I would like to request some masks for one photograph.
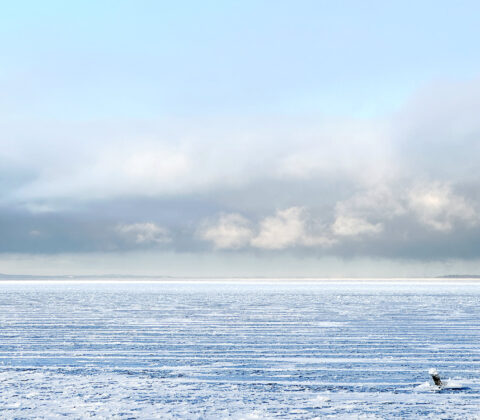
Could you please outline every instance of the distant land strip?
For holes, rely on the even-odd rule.
[[[76,280],[80,281],[85,280],[122,280],[126,281],[131,280],[166,281],[211,281],[234,280],[255,281],[253,280],[266,281],[328,281],[332,282],[337,281],[382,281],[425,280],[429,281],[442,280],[480,279],[480,275],[474,274],[455,274],[424,277],[419,276],[397,277],[316,277],[309,276],[283,277],[278,276],[274,277],[262,276],[200,276],[196,277],[182,276],[152,275],[116,274],[88,275],[38,275],[16,274],[8,274],[0,273],[0,281],[19,281],[23,280],[28,281],[63,281]]]

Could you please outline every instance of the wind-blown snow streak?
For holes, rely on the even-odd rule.
[[[415,418],[431,416],[441,418],[471,418],[478,414],[480,403],[480,289],[475,284],[367,283],[259,283],[75,283],[18,283],[0,283],[0,417],[5,418],[49,418],[53,416],[112,418],[197,418],[210,419],[233,418],[357,418],[361,414],[371,418]],[[431,388],[419,385],[429,379],[428,369],[434,365],[445,378],[459,378],[468,390],[433,392]]]

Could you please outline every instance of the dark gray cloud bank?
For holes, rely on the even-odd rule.
[[[6,122],[2,124],[0,227],[0,252],[4,254],[62,254],[142,251],[268,255],[288,255],[296,257],[357,257],[437,261],[449,259],[476,259],[480,257],[480,180],[478,174],[480,162],[480,83],[476,80],[467,83],[448,83],[432,86],[420,92],[395,114],[371,119],[272,116],[238,119],[224,117],[200,119],[188,118],[153,121],[63,123]]]

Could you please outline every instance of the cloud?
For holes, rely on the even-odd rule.
[[[358,191],[345,200],[340,200],[330,207],[317,212],[304,206],[293,206],[279,210],[273,215],[262,218],[257,224],[238,214],[222,215],[217,223],[203,230],[201,239],[213,242],[216,249],[226,249],[255,248],[274,251],[305,248],[328,249],[332,252],[342,254],[346,248],[351,252],[355,252],[354,244],[362,244],[362,252],[379,253],[378,244],[387,242],[408,245],[404,238],[411,237],[410,241],[420,240],[419,235],[423,235],[421,240],[428,236],[428,231],[433,230],[445,234],[453,230],[456,225],[476,226],[479,219],[474,207],[468,200],[458,193],[454,193],[450,184],[435,182],[421,182],[393,183],[387,182]]]
[[[12,183],[1,199],[9,204],[26,203],[32,206],[40,199],[46,205],[53,201],[88,201],[129,196],[142,197],[160,197],[166,194],[184,195],[216,190],[234,189],[273,179],[284,181],[301,179],[309,182],[317,177],[332,174],[354,176],[361,174],[366,179],[376,178],[388,161],[389,169],[393,167],[389,142],[383,124],[356,121],[348,118],[329,120],[293,116],[288,118],[218,118],[214,120],[189,118],[144,122],[135,121],[115,125],[109,122],[76,124],[75,123],[30,125],[28,130],[13,123],[1,125],[7,139],[0,153],[0,162],[9,172],[2,177],[23,181]],[[29,176],[19,176],[19,171]],[[34,131],[35,141],[31,140]]]
[[[80,158],[73,157],[71,165],[67,167],[53,163],[50,168],[40,168],[37,178],[32,182],[16,190],[15,194],[17,198],[28,203],[34,202],[28,205],[33,208],[37,199],[56,201],[61,200],[68,201],[69,199],[87,201],[127,195],[144,196],[153,196],[174,191],[190,172],[190,158],[184,152],[173,147],[167,147],[162,144],[136,144],[118,147],[99,143],[94,157]],[[47,203],[42,206],[47,207]]]
[[[332,230],[335,235],[342,236],[356,236],[366,234],[376,234],[380,233],[383,229],[383,225],[379,223],[374,224],[369,222],[366,220],[356,217],[342,216],[337,217],[333,223]]]
[[[431,229],[441,232],[447,232],[453,229],[454,225],[460,223],[471,227],[478,223],[479,217],[474,205],[461,195],[453,191],[450,183],[435,181],[406,181],[402,183],[386,183],[358,192],[346,200],[336,202],[336,220],[332,227],[335,234],[342,235],[378,234],[383,231],[384,226],[399,218],[410,218],[419,224]]]
[[[204,240],[213,242],[215,249],[238,249],[248,245],[254,234],[254,233],[250,226],[250,222],[245,218],[238,214],[222,214],[214,224],[204,224],[199,232],[199,236]]]
[[[464,197],[454,194],[449,185],[434,183],[427,185],[424,184],[416,186],[409,191],[408,198],[408,203],[410,208],[418,218],[420,222],[435,230],[445,232],[452,230],[455,222],[463,222],[469,225],[474,225],[478,223],[478,215],[472,205],[469,204]]]
[[[280,250],[297,246],[309,246],[330,245],[333,241],[324,236],[316,235],[309,231],[306,209],[301,207],[293,207],[277,211],[275,215],[266,217],[255,227],[253,223],[240,214],[222,214],[215,223],[203,223],[199,236],[203,240],[212,242],[215,249],[237,249],[250,247],[268,250]]]
[[[446,258],[450,255],[468,258],[480,254],[479,237],[480,182],[475,171],[480,163],[480,124],[477,117],[480,84],[478,80],[463,84],[446,83],[419,94],[396,113],[375,118],[284,116],[185,118],[142,121],[30,123],[1,122],[3,136],[0,154],[0,252],[90,252],[133,249],[164,248],[179,252],[210,252],[214,250],[235,250],[238,254],[266,250],[272,254],[354,256],[401,258]],[[130,222],[116,225],[119,220]]]
[[[304,209],[299,207],[293,207],[284,210],[278,211],[275,216],[271,216],[264,219],[260,224],[260,232],[251,242],[252,246],[265,249],[282,249],[300,243],[305,235]]]
[[[393,218],[403,215],[405,210],[401,196],[396,185],[388,185],[388,183],[377,184],[372,188],[368,188],[357,192],[347,199],[339,201],[335,204],[335,217],[331,229],[334,235],[340,237],[356,237],[364,235],[379,235],[384,229],[384,224]]]
[[[319,228],[315,225],[315,221],[309,219],[308,211],[303,207],[296,206],[277,211],[275,215],[264,218],[260,223],[258,235],[251,240],[251,246],[264,249],[273,250],[278,250],[298,246],[306,247],[323,246],[328,246],[335,242],[333,239],[328,237],[322,232],[318,232]]]
[[[475,94],[480,88],[479,80],[463,84],[446,83],[418,94],[399,112],[379,118],[284,116],[193,118],[166,118],[154,121],[98,122],[94,123],[22,124],[11,122],[2,124],[3,146],[0,155],[2,182],[6,184],[0,201],[9,205],[22,203],[34,208],[40,200],[45,207],[67,206],[69,202],[111,199],[126,197],[158,197],[215,192],[212,196],[249,187],[252,196],[257,186],[274,181],[291,184],[303,181],[307,190],[322,181],[372,189],[379,183],[410,179],[429,179],[442,182],[458,182],[471,176],[478,163],[480,124],[476,119],[478,104]],[[272,204],[269,210],[291,206],[303,206],[308,197],[302,197],[303,201]],[[345,199],[346,190],[337,192]],[[299,191],[288,191],[298,196]]]
[[[334,173],[343,176],[354,176],[357,180],[367,183],[382,178],[396,171],[395,160],[390,142],[391,136],[388,125],[382,121],[362,121],[353,119],[335,119],[328,121],[323,121],[319,124],[304,121],[297,133],[298,137],[296,145],[292,144],[285,154],[278,159],[275,170],[278,176],[286,178],[296,178],[305,180]]]
[[[154,223],[135,223],[133,224],[120,224],[115,227],[115,232],[128,241],[143,245],[167,243],[171,240],[169,236],[168,230],[163,227],[159,226]]]

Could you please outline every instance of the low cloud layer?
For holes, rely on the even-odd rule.
[[[292,207],[281,210],[258,221],[256,225],[250,220],[239,214],[222,214],[216,222],[212,223],[201,231],[201,238],[212,243],[214,248],[221,249],[257,248],[268,250],[279,250],[300,247],[327,249],[360,242],[366,247],[373,242],[384,241],[397,242],[400,238],[410,235],[417,236],[420,231],[426,236],[430,233],[441,234],[446,240],[455,229],[476,229],[480,220],[478,210],[463,197],[453,193],[450,186],[434,183],[429,185],[423,184],[400,188],[394,191],[375,191],[367,190],[344,201],[337,202],[330,212],[326,212],[315,215],[303,207]],[[331,223],[325,223],[329,218]]]
[[[480,164],[480,124],[478,120],[480,83],[475,80],[468,83],[445,83],[421,91],[394,114],[369,119],[310,117],[283,117],[176,119],[149,122],[33,124],[2,122],[4,146],[0,152],[1,173],[0,222],[2,229],[0,252],[7,253],[105,252],[142,249],[197,253],[287,253],[298,256],[360,256],[398,259],[411,258],[428,261],[449,258],[480,258],[480,182],[476,170]]]

